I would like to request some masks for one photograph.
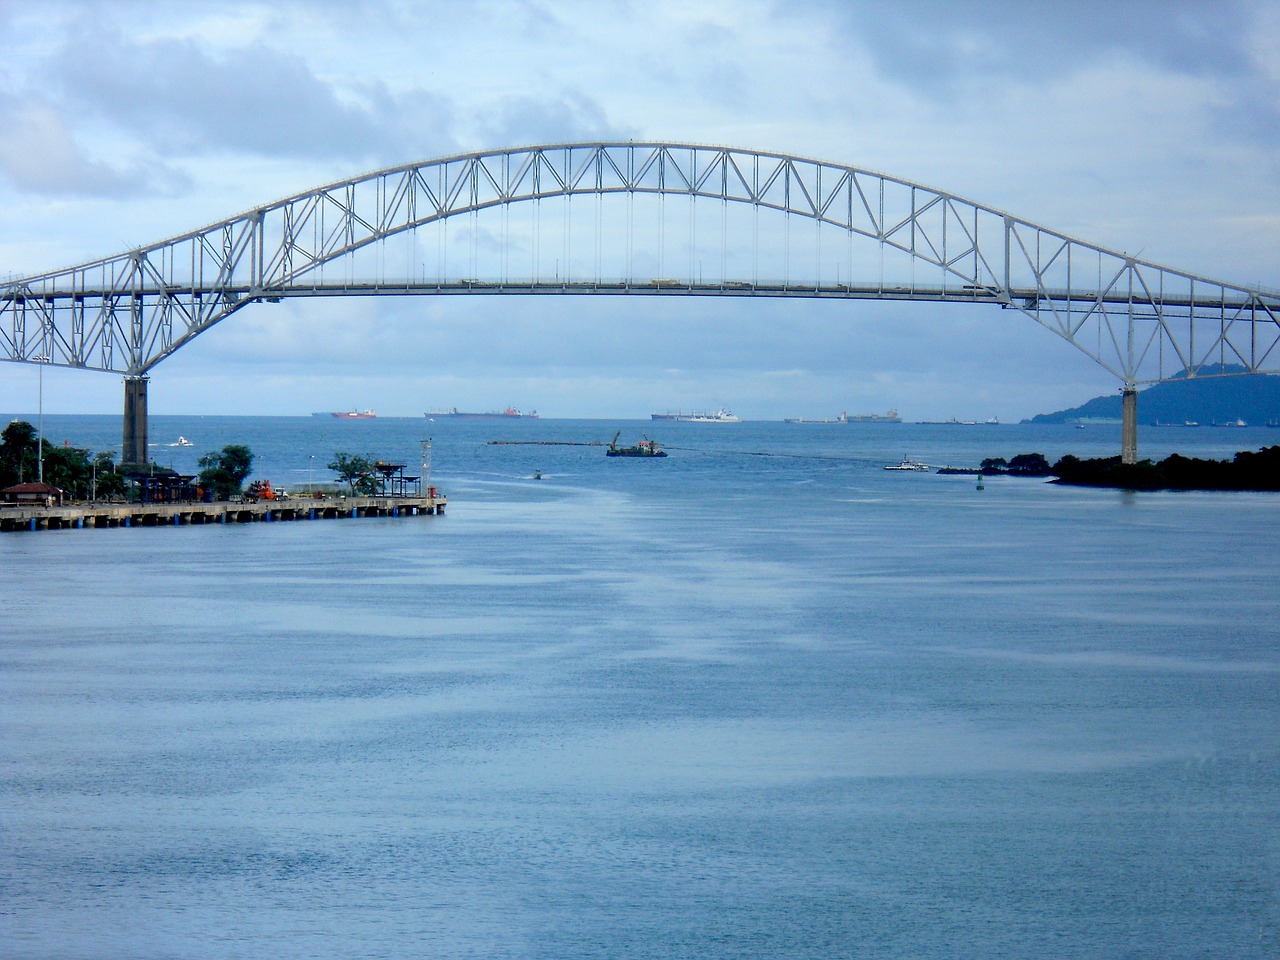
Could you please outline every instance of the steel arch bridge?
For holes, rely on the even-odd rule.
[[[1125,457],[1136,456],[1136,386],[1176,377],[1280,370],[1280,294],[1203,277],[1100,247],[941,190],[855,167],[782,154],[704,145],[651,142],[555,144],[479,152],[393,167],[316,188],[185,234],[87,263],[0,284],[0,358],[124,374],[140,402],[145,437],[145,377],[155,365],[226,317],[252,304],[315,296],[510,294],[784,297],[962,302],[1018,310],[1088,355],[1124,384],[1126,401]],[[427,270],[432,236],[436,247],[435,271]]]

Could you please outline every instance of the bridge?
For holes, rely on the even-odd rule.
[[[293,297],[453,295],[588,295],[824,298],[949,302],[1017,310],[1080,350],[1116,377],[1123,389],[1122,459],[1137,461],[1137,387],[1177,377],[1275,372],[1280,365],[1280,294],[1195,275],[1103,248],[944,191],[856,167],[776,153],[679,143],[618,142],[564,144],[477,152],[393,167],[316,188],[178,236],[99,260],[0,284],[0,358],[125,375],[124,462],[145,462],[147,381],[152,368],[206,330],[240,310]]]

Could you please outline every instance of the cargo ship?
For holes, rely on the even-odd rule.
[[[741,420],[723,407],[715,412],[708,413],[704,412],[687,414],[681,413],[651,413],[651,420],[703,423],[737,423]]]
[[[463,412],[455,408],[445,411],[428,411],[423,415],[429,419],[512,419],[516,418],[529,419],[538,419],[539,417],[536,411],[524,413],[512,407],[508,407],[500,412]]]
[[[896,409],[891,409],[884,414],[859,414],[851,415],[843,412],[835,419],[817,419],[787,418],[783,422],[795,424],[803,424],[866,423],[870,422],[883,423],[901,423],[902,421]]]
[[[319,417],[327,416],[342,419],[372,419],[377,417],[376,413],[372,410],[368,409],[363,411],[358,410],[344,411],[316,412],[311,415]]]

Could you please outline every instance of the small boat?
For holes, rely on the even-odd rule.
[[[193,442],[180,435],[174,445],[180,447],[189,447],[194,445]]]
[[[620,435],[620,430],[610,443],[606,453],[607,457],[635,457],[646,458],[667,457],[667,453],[660,449],[658,442],[646,438],[639,441],[635,446],[627,447],[617,447],[617,440]]]
[[[928,472],[930,468],[928,464],[905,457],[898,464],[894,465],[886,465],[884,469],[890,471],[899,471]]]

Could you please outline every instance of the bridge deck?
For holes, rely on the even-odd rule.
[[[130,291],[130,295],[149,300],[166,297],[212,297],[219,294],[232,300],[276,302],[291,297],[482,294],[503,295],[652,295],[825,298],[1016,304],[1027,307],[1048,303],[1156,305],[1221,310],[1242,310],[1255,303],[1254,296],[1225,294],[1220,288],[1208,288],[1202,296],[1171,295],[1145,296],[1142,291],[1014,288],[1005,293],[1001,288],[976,285],[939,286],[821,283],[794,283],[775,280],[695,282],[672,279],[640,280],[548,280],[473,280],[446,282],[349,281],[336,283],[297,283],[277,288],[256,288],[248,286],[188,287],[141,286]],[[54,304],[62,302],[93,303],[120,296],[120,291],[86,288],[70,290],[11,289],[0,291],[0,302]]]

